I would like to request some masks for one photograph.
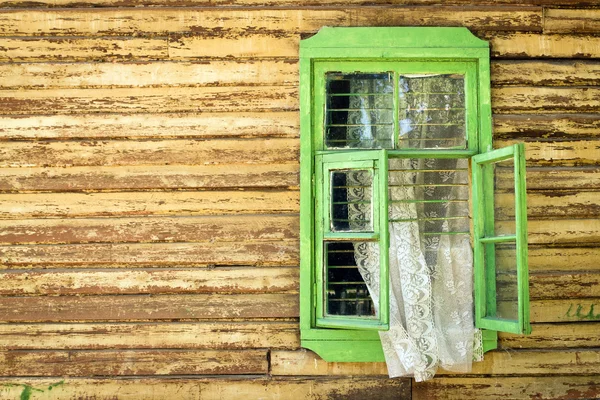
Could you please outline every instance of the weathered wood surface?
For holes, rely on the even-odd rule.
[[[299,158],[299,144],[297,139],[280,138],[262,139],[236,139],[193,140],[185,139],[157,141],[153,140],[135,141],[124,140],[116,141],[85,141],[19,142],[8,142],[3,144],[0,150],[0,167],[33,167],[108,166],[121,165],[125,166],[144,165],[195,165],[260,163],[265,164],[297,163]]]
[[[191,113],[187,114],[176,113],[162,114],[158,113],[148,114],[104,114],[76,115],[0,116],[0,139],[88,139],[92,140],[114,138],[145,138],[149,139],[178,138],[257,138],[282,137],[295,138],[299,137],[299,117],[297,112],[282,112]]]
[[[567,87],[499,87],[492,91],[492,102],[494,111],[498,113],[506,112],[513,113],[517,112],[521,113],[558,112],[596,112],[600,107],[600,90],[596,87],[585,87],[581,88]]]
[[[138,269],[134,271],[117,269],[113,270],[53,271],[19,272],[10,272],[0,271],[0,295],[37,295],[41,296],[56,295],[129,294],[166,294],[231,293],[298,292],[299,284],[299,271],[297,267],[261,268],[242,267],[232,268],[217,267],[209,269]],[[577,291],[575,278],[570,282],[562,276],[551,282],[542,281],[538,286],[544,285],[559,288],[572,294]],[[590,284],[595,275],[586,279],[579,276],[579,281]],[[568,288],[562,289],[569,284]]]
[[[189,217],[181,215],[175,217],[137,218],[89,218],[31,219],[19,221],[9,220],[0,220],[0,243],[13,244],[38,243],[42,244],[63,243],[96,243],[172,241],[201,242],[229,241],[240,242],[249,240],[260,241],[299,240],[299,220],[297,215],[261,214],[257,215],[211,216]]]
[[[67,37],[59,38],[53,37],[29,38],[0,37],[0,62],[13,62],[25,61],[29,62],[58,61],[79,61],[102,60],[106,61],[129,60],[160,60],[169,58],[169,44],[167,38],[137,38],[133,37],[123,38],[87,38]]]
[[[164,375],[217,375],[264,374],[268,372],[267,350],[261,350],[227,351],[217,350],[195,350],[191,349],[179,350],[122,350],[115,351],[111,350],[95,351],[78,350],[62,351],[0,351],[0,376],[110,376],[129,375],[133,376]]]
[[[0,324],[0,350],[37,350],[41,349],[54,350],[79,349],[163,349],[167,348],[192,349],[236,349],[240,350],[258,348],[283,349],[298,349],[300,345],[299,330],[296,322],[271,322],[267,321],[251,322],[164,322],[142,323],[106,323]]]
[[[553,374],[576,375],[586,374],[591,375],[600,373],[600,352],[596,349],[583,349],[579,350],[529,350],[495,351],[486,353],[485,361],[473,363],[473,375],[493,374],[498,375],[547,375],[551,370]],[[276,350],[271,353],[272,376],[301,376],[335,375],[344,376],[349,375],[356,376],[387,375],[386,363],[329,363],[322,360],[312,352],[306,350],[294,351]],[[438,375],[453,375],[443,370],[438,370]]]
[[[546,400],[566,399],[573,400],[579,399],[586,400],[600,397],[600,379],[596,376],[538,376],[534,377],[447,377],[437,378],[431,381],[419,383],[413,383],[412,390],[412,400],[456,400],[481,399]]]
[[[580,35],[572,34],[550,34],[528,33],[500,33],[488,34],[483,32],[478,36],[490,42],[492,57],[509,58],[597,58],[600,56],[600,37],[590,34],[584,34]]]
[[[491,63],[492,73],[492,85],[505,85],[516,86],[525,85],[548,86],[594,86],[599,84],[600,63],[596,61],[579,60],[567,61],[563,60],[559,61],[549,60],[497,60]]]
[[[535,300],[531,302],[530,312],[531,321],[535,323],[552,322],[577,322],[600,321],[600,298],[582,299],[561,299],[557,297],[555,300]]]
[[[544,32],[553,33],[598,33],[600,30],[600,10],[596,9],[565,9],[547,8],[544,13],[544,21],[543,26]]]
[[[590,114],[540,114],[536,115],[532,114],[514,114],[510,115],[506,114],[498,114],[494,115],[494,138],[506,140],[508,139],[535,140],[580,140],[597,139],[600,128],[600,115],[592,113]]]
[[[20,397],[25,390],[30,394],[30,400],[48,399],[49,395],[54,400],[68,400],[82,398],[132,400],[144,399],[157,400],[172,398],[174,394],[181,398],[203,400],[216,400],[246,398],[259,398],[265,400],[293,400],[304,399],[315,400],[340,398],[350,400],[374,399],[387,400],[410,399],[410,379],[388,379],[376,377],[360,377],[344,378],[336,377],[315,380],[310,378],[226,377],[215,379],[210,377],[180,378],[161,377],[152,379],[146,378],[119,380],[104,378],[89,379],[75,378],[58,379],[54,378],[0,378],[0,395],[12,399]]]
[[[561,348],[600,347],[600,338],[598,334],[600,327],[600,323],[596,322],[569,322],[571,323],[549,324],[532,324],[532,333],[529,335],[518,335],[499,332],[499,342],[501,347],[518,349],[521,348],[542,348],[546,349]]]
[[[292,87],[266,86],[248,86],[246,87],[161,87],[98,89],[44,89],[8,90],[0,91],[0,101],[3,105],[0,114],[69,114],[114,112],[139,113],[229,111],[239,111],[284,110],[298,110],[297,89]]]
[[[0,191],[88,191],[111,190],[178,189],[237,188],[282,188],[297,187],[299,183],[299,165],[286,163],[277,165],[245,164],[231,164],[225,167],[220,165],[204,166],[141,166],[117,167],[32,168],[0,169]],[[576,174],[584,179],[590,174]],[[594,182],[585,181],[584,186]]]
[[[529,269],[537,271],[569,271],[573,270],[584,271],[597,270],[599,266],[598,262],[600,255],[600,248],[592,244],[587,247],[575,247],[577,243],[570,245],[566,244],[567,247],[558,246],[554,247],[547,246],[534,246],[530,245],[528,253]]]
[[[505,7],[501,8],[481,7],[388,7],[364,6],[343,8],[262,8],[230,9],[225,13],[218,8],[183,9],[179,8],[149,9],[137,8],[91,10],[87,9],[29,10],[25,12],[19,9],[0,11],[0,33],[5,36],[22,36],[39,35],[68,36],[99,35],[103,36],[160,35],[188,32],[208,37],[215,36],[236,36],[246,31],[265,32],[275,37],[283,33],[315,32],[323,26],[464,26],[476,29],[542,31],[542,7]]]
[[[592,218],[600,216],[600,191],[575,191],[567,190],[565,191],[530,191],[527,195],[527,210],[528,216],[532,219],[551,219],[563,217],[570,218]],[[514,219],[514,193],[500,193],[495,195],[496,218],[500,220],[510,219]]]
[[[61,245],[34,245],[0,246],[0,265],[6,268],[28,268],[33,265],[46,265],[50,264],[80,266],[95,264],[100,267],[134,265],[151,267],[168,266],[252,265],[265,266],[298,266],[299,254],[298,241],[275,241],[271,242],[247,240],[242,242],[221,241],[194,243],[116,243]]]
[[[284,318],[297,318],[299,313],[298,308],[298,294],[215,294],[161,295],[157,296],[137,295],[72,296],[44,297],[4,297],[0,303],[0,319],[5,322],[25,322],[110,321],[151,320],[196,320],[211,319],[224,320],[229,319]]]

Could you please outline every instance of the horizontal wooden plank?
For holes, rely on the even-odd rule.
[[[210,294],[194,294],[192,295],[161,295],[157,296],[137,295],[71,296],[3,297],[0,303],[0,317],[3,322],[31,322],[106,321],[157,320],[180,320],[278,318],[298,318],[298,294]]]
[[[266,400],[331,399],[340,398],[351,400],[372,399],[387,400],[406,399],[410,398],[410,379],[389,379],[374,377],[362,377],[318,379],[309,378],[231,377],[222,376],[217,379],[213,377],[174,378],[170,377],[135,379],[114,379],[109,378],[99,379],[66,378],[62,379],[52,378],[8,378],[0,379],[2,390],[10,399],[17,398],[26,390],[32,400],[48,399],[50,387],[52,399],[62,400],[80,398],[117,398],[121,400],[136,400],[140,398],[155,400],[171,398],[175,394],[192,399],[211,400],[234,399],[242,397]]]
[[[225,167],[220,165],[206,166],[143,166],[121,167],[93,167],[53,168],[0,169],[0,191],[69,191],[166,189],[239,188],[255,188],[296,187],[299,182],[299,166],[295,164],[264,165],[232,164]]]
[[[300,344],[298,324],[294,322],[271,322],[267,321],[251,322],[168,322],[138,323],[75,323],[0,324],[0,350],[34,350],[38,349],[53,350],[92,349],[163,349],[168,348],[191,349],[206,349],[210,350],[263,348],[298,349]]]
[[[33,267],[37,264],[44,265],[55,264],[55,267],[96,264],[100,266],[120,266],[134,264],[153,267],[170,266],[237,265],[296,266],[299,259],[299,245],[297,241],[276,241],[272,242],[256,241],[239,242],[166,243],[98,244],[54,245],[34,245],[0,246],[0,266],[6,269]]]
[[[164,114],[100,114],[78,115],[0,116],[0,140],[9,139],[88,139],[92,140],[112,138],[150,138],[154,139],[169,138],[228,138],[299,137],[299,116],[297,112],[284,112],[193,113],[189,114],[174,113]]]
[[[491,54],[493,57],[512,58],[536,58],[540,57],[559,58],[598,58],[600,55],[600,36],[594,35],[550,34],[528,33],[489,33],[481,32],[478,36],[491,42]]]
[[[525,156],[528,165],[542,166],[546,165],[551,166],[575,166],[596,165],[600,165],[600,140],[552,141],[535,139],[537,140],[524,142],[525,146]],[[523,141],[521,137],[513,140],[498,140],[494,142],[494,147],[499,148]]]
[[[298,110],[297,88],[291,87],[269,86],[247,86],[245,87],[160,87],[98,89],[32,89],[0,91],[0,101],[3,105],[0,113],[4,115],[13,114],[74,114],[97,113],[140,113],[236,111],[287,110]]]
[[[170,86],[218,86],[247,84],[284,86],[298,84],[298,65],[296,60],[256,60],[248,61],[232,60],[230,61],[216,61],[192,63],[188,62],[140,62],[100,63],[96,62],[82,63],[0,63],[0,88],[64,88],[87,87],[147,87]]]
[[[529,192],[527,195],[527,210],[528,218],[535,219],[554,219],[563,217],[568,218],[592,218],[600,216],[600,192],[596,191],[576,191],[568,190],[566,191],[545,191]],[[510,219],[514,219],[514,206],[515,202],[514,193],[504,193],[495,195],[496,218],[500,220]],[[596,226],[592,219],[588,219],[589,227]]]
[[[234,293],[297,292],[299,287],[299,271],[297,267],[254,268],[250,267],[217,267],[197,269],[147,269],[125,270],[121,269],[105,270],[71,270],[23,272],[11,271],[0,271],[0,295],[80,295],[103,294],[157,294]],[[559,277],[551,282],[543,282],[552,287],[566,286],[565,277]],[[576,292],[575,282],[569,282],[568,293]],[[585,283],[590,284],[589,278]]]
[[[571,247],[551,247],[530,245],[528,253],[529,268],[533,271],[597,271],[600,267],[598,262],[600,255],[600,248],[591,243],[588,247],[573,247],[575,245],[570,245]]]
[[[492,374],[497,375],[516,375],[520,374],[535,375],[560,374],[570,375],[585,374],[598,374],[600,370],[600,351],[596,349],[580,350],[514,351],[510,352],[502,351],[494,351],[486,353],[483,361],[473,363],[472,375]],[[330,375],[386,375],[387,371],[385,363],[329,363],[324,361],[313,352],[304,350],[296,351],[274,350],[271,354],[271,371],[274,376],[282,375],[287,376],[303,375],[307,376]],[[438,369],[438,375],[452,375],[451,373]]]
[[[600,323],[596,322],[568,322],[570,323],[552,324],[532,324],[532,333],[529,335],[519,335],[499,332],[500,345],[505,348],[544,348],[542,349],[563,348],[600,347],[600,338],[598,334],[600,330]]]
[[[584,245],[600,243],[600,228],[598,225],[598,219],[586,219],[534,220],[528,220],[528,242],[531,244],[570,244]]]
[[[536,323],[559,322],[579,322],[600,321],[600,298],[580,299],[567,299],[532,300],[530,304],[530,317],[532,322]]]
[[[0,62],[13,62],[70,61],[99,60],[107,61],[138,60],[142,61],[167,59],[169,55],[167,38],[149,38],[125,37],[112,38],[50,37],[32,38],[0,37]]]
[[[75,243],[157,242],[162,241],[191,242],[226,242],[299,240],[299,215],[256,214],[251,215],[217,216],[203,216],[187,217],[180,215],[174,217],[108,218],[75,218],[12,220],[0,220],[0,243],[11,244],[39,243],[44,244]],[[567,234],[555,232],[552,240],[560,240],[561,236]],[[566,229],[574,229],[569,224]],[[144,203],[142,195],[140,203]],[[579,240],[579,235],[573,238]]]
[[[544,32],[551,33],[593,33],[597,34],[600,30],[600,10],[596,9],[560,9],[550,8],[545,10],[543,26]]]
[[[528,190],[543,190],[594,189],[598,188],[600,184],[600,169],[598,166],[578,167],[563,167],[559,168],[549,167],[531,167],[527,167],[526,176],[527,186]],[[511,181],[507,180],[498,180],[499,188],[506,189]]]
[[[83,194],[77,193],[13,194],[0,194],[0,201],[5,207],[0,214],[0,218],[52,216],[63,217],[131,215],[175,214],[184,216],[197,215],[295,213],[299,211],[299,191],[200,191],[198,192],[142,192],[98,193]],[[157,230],[157,237],[167,238],[164,233],[160,234],[160,227],[153,225]],[[190,221],[185,219],[181,228],[186,229],[185,223]]]
[[[569,61],[537,60],[495,60],[491,65],[491,79],[493,85],[499,85],[522,86],[526,85],[537,86],[596,86],[600,84],[600,63],[596,61],[578,60]]]
[[[270,31],[271,36],[282,32],[315,32],[323,26],[409,26],[413,25],[462,26],[486,30],[513,30],[542,31],[542,9],[538,7],[527,8],[521,7],[496,8],[484,7],[391,7],[364,6],[344,9],[326,8],[256,8],[223,10],[218,8],[182,9],[178,8],[148,9],[141,8],[109,9],[83,9],[27,10],[11,9],[0,12],[0,32],[6,36],[52,35],[56,36],[65,35],[73,36],[94,35],[126,36],[136,34],[166,35],[177,32],[190,32],[205,36],[226,35],[228,31]]]
[[[412,400],[465,400],[485,398],[489,399],[508,398],[515,400],[575,399],[588,399],[600,397],[600,378],[593,376],[538,376],[534,377],[451,377],[437,378],[431,381],[414,383],[412,387]]]
[[[156,375],[193,375],[197,374],[218,375],[263,374],[268,372],[267,350],[219,351],[185,349],[187,350],[117,350],[90,351],[82,350],[58,351],[0,351],[0,376],[123,376]]]
[[[581,88],[567,87],[500,87],[492,90],[492,102],[493,108],[496,113],[518,113],[561,112],[572,112],[579,113],[588,111],[595,112],[600,108],[600,89],[596,87],[585,87]]]
[[[588,114],[544,114],[540,115],[526,114],[497,114],[493,116],[494,122],[494,136],[496,139],[513,140],[544,140],[565,139],[569,140],[586,139],[596,139],[600,131],[600,115],[592,113]]]
[[[166,140],[158,141],[154,140],[84,141],[20,142],[7,142],[0,147],[0,167],[68,167],[72,166],[157,165],[192,165],[262,163],[266,164],[299,163],[299,140],[284,138],[254,139],[235,139],[192,140],[188,139]]]
[[[571,299],[600,297],[600,271],[586,273],[580,272],[568,273],[564,272],[556,273],[534,273],[529,276],[530,299]]]

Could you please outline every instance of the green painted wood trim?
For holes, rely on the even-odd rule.
[[[455,51],[462,48],[489,48],[488,42],[480,39],[473,35],[467,28],[461,27],[323,27],[312,37],[302,40],[300,45],[301,57],[304,50],[319,48],[339,48],[364,49],[381,48],[392,49],[396,48],[437,49],[449,48]]]
[[[482,332],[483,347],[483,351],[486,352],[496,349],[498,346],[498,335],[496,331],[491,330],[487,330],[483,329]]]
[[[520,333],[527,334],[531,334],[529,293],[528,254],[527,217],[526,190],[526,175],[525,152],[523,143],[518,143],[514,145],[515,151],[515,162],[514,166],[515,170],[515,197],[516,207],[515,211],[516,229],[516,237],[517,275],[519,310],[519,317]]]
[[[324,341],[302,340],[302,347],[306,348],[315,352],[323,359],[328,362],[384,362],[385,360],[380,340],[363,341],[359,340],[347,341]]]

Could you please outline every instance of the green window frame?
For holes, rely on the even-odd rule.
[[[475,287],[474,294],[476,326],[484,329],[484,351],[497,348],[497,331],[529,333],[525,169],[522,143],[492,152],[489,44],[475,37],[465,28],[412,28],[322,28],[317,35],[300,42],[301,195],[300,228],[300,313],[301,345],[314,351],[327,361],[384,361],[378,330],[388,329],[388,259],[387,162],[392,158],[470,158],[472,166],[472,204]],[[389,73],[393,78],[393,145],[388,149],[355,149],[327,147],[325,141],[326,73]],[[453,148],[399,149],[396,143],[399,137],[398,92],[398,78],[399,74],[459,74],[465,77],[465,146]],[[371,241],[384,250],[379,252],[380,276],[381,283],[377,318],[357,318],[327,314],[325,303],[326,282],[324,249],[327,242]],[[354,170],[369,171],[372,175],[372,230],[336,232],[332,228],[330,213],[333,202],[330,185],[332,171],[350,171]],[[514,163],[515,225],[512,234],[496,234],[494,226],[494,188],[496,164],[510,159]],[[517,283],[517,318],[508,318],[501,312],[503,303],[497,311],[496,282],[495,246],[507,246],[514,242]],[[504,172],[506,167],[497,167]]]

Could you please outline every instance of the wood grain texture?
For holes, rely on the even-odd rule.
[[[118,350],[88,351],[84,350],[56,351],[0,351],[0,376],[130,376],[167,375],[220,375],[263,374],[268,371],[267,350],[226,351],[212,350]]]
[[[528,253],[529,269],[536,271],[593,271],[598,270],[598,257],[600,257],[600,249],[593,243],[586,247],[576,247],[572,244],[563,246],[542,246],[530,245]]]
[[[597,61],[577,60],[563,60],[559,61],[549,60],[496,60],[491,63],[492,74],[491,77],[493,85],[500,85],[519,86],[523,85],[542,86],[597,86],[600,82],[599,74],[600,72],[600,65]]]
[[[600,381],[597,377],[579,376],[538,376],[534,377],[449,377],[437,378],[432,381],[412,384],[412,400],[458,400],[479,399],[483,398],[492,399],[510,398],[516,400],[575,399],[591,399],[600,396]]]
[[[599,347],[600,343],[600,338],[597,333],[600,328],[599,322],[571,322],[560,324],[532,324],[532,333],[529,335],[518,335],[499,332],[499,342],[501,347],[510,348],[541,348],[545,349],[562,348]]]
[[[544,32],[553,33],[593,33],[597,34],[600,30],[600,10],[596,9],[563,9],[547,8],[544,13],[544,19],[543,28]]]
[[[162,295],[158,296],[136,295],[75,296],[41,297],[3,297],[0,303],[0,319],[5,322],[19,322],[122,321],[196,320],[215,319],[220,320],[266,318],[298,318],[298,294],[191,294],[189,295]]]
[[[299,166],[294,164],[264,165],[231,164],[226,167],[220,166],[159,166],[101,167],[45,168],[9,169],[0,169],[0,191],[86,191],[109,190],[182,189],[231,188],[280,188],[297,187],[299,183]]]
[[[297,112],[264,112],[210,113],[128,114],[99,114],[77,115],[0,116],[0,139],[87,139],[92,140],[116,138],[145,138],[149,139],[178,138],[238,138],[299,137],[299,117]]]
[[[501,87],[492,90],[492,102],[494,111],[498,113],[535,113],[558,112],[596,112],[600,107],[600,90],[596,87],[586,87],[582,88],[564,87]]]
[[[99,394],[106,398],[117,398],[121,400],[138,400],[141,395],[144,399],[155,400],[171,398],[175,394],[191,399],[208,400],[235,399],[242,397],[269,400],[292,400],[303,399],[316,400],[341,398],[349,400],[359,400],[367,398],[375,398],[383,400],[406,399],[410,397],[410,379],[387,379],[375,377],[355,377],[347,378],[333,377],[324,379],[298,378],[242,377],[228,377],[224,376],[217,379],[213,377],[173,378],[164,377],[151,379],[143,378],[121,380],[94,378],[39,379],[31,378],[8,378],[0,379],[1,393],[17,399],[26,388],[30,388],[31,400],[48,399],[48,388],[52,386],[51,397],[57,400],[92,397],[98,398]]]
[[[483,31],[479,38],[491,41],[491,53],[492,57],[509,58],[596,58],[600,55],[600,37],[588,34],[579,35],[569,34],[549,34],[527,33],[500,33],[488,34]]]
[[[575,166],[596,165],[600,165],[600,140],[583,140],[571,141],[565,140],[552,142],[540,140],[524,142],[525,148],[525,156],[528,165],[543,166],[543,165],[554,166]],[[523,141],[523,138],[512,140],[498,140],[494,141],[494,147],[499,148]]]
[[[271,322],[267,321],[251,322],[163,322],[141,323],[102,323],[0,324],[0,350],[34,350],[38,349],[55,350],[88,349],[206,349],[211,350],[234,349],[240,350],[261,348],[298,349],[300,344],[298,325],[294,322]]]
[[[296,266],[299,259],[299,243],[294,241],[283,241],[269,242],[248,240],[243,242],[164,243],[101,244],[49,245],[30,245],[0,246],[0,266],[6,269],[32,267],[53,264],[57,267],[62,266],[80,266],[95,264],[102,267],[132,265],[156,267],[177,265],[187,266],[234,265]]]
[[[96,141],[8,142],[3,144],[0,150],[0,167],[60,167],[83,166],[99,166],[170,165],[199,165],[259,163],[268,164],[297,163],[299,159],[299,143],[298,139],[273,138],[271,139],[232,139],[192,140],[186,139],[157,141],[153,140],[133,141]]]
[[[144,61],[168,59],[169,44],[167,38],[151,38],[121,37],[117,38],[45,37],[29,37],[25,38],[7,37],[0,37],[0,62],[32,62],[83,61],[98,60],[107,61],[140,60]]]
[[[0,295],[30,295],[43,296],[66,295],[137,294],[186,294],[209,293],[240,293],[297,292],[299,287],[299,271],[297,267],[260,268],[242,267],[233,268],[218,267],[207,269],[138,269],[133,271],[117,269],[109,270],[12,272],[0,271]],[[563,278],[563,280],[550,282],[544,281],[537,286],[545,284],[549,287],[561,287],[569,281]],[[570,282],[569,293],[575,293],[575,282]],[[590,279],[580,281],[590,284]],[[542,287],[539,291],[544,291],[547,287]]]
[[[297,215],[263,214],[200,216],[190,217],[179,215],[165,217],[92,218],[41,218],[22,220],[0,220],[0,243],[9,244],[37,243],[41,244],[78,243],[157,242],[162,241],[195,242],[215,242],[272,241],[299,240],[299,221]],[[559,232],[559,228],[555,228],[553,242],[570,233]],[[566,224],[564,229],[575,229],[571,224]]]
[[[527,208],[528,218],[535,219],[553,219],[562,217],[569,218],[597,218],[600,214],[600,204],[598,204],[600,197],[600,192],[596,191],[575,191],[567,190],[565,191],[530,191],[527,195]],[[514,219],[514,193],[501,193],[495,195],[496,219],[501,220]]]
[[[0,88],[71,88],[94,87],[148,87],[171,86],[237,86],[242,84],[287,86],[296,85],[299,79],[297,60],[248,60],[214,61],[206,62],[135,62],[105,63],[92,62],[84,63],[57,63],[53,62],[37,63],[0,63]]]
[[[240,191],[164,192],[127,192],[82,194],[78,193],[40,194],[0,194],[0,201],[5,207],[0,217],[5,218],[34,217],[79,217],[124,215],[122,216],[143,215],[174,215],[178,214],[182,216],[199,215],[298,213],[298,191]],[[159,238],[170,234],[157,232]],[[186,229],[185,223],[190,221],[182,220],[182,229]],[[155,223],[154,228],[161,229]]]
[[[542,9],[538,7],[527,8],[521,7],[496,8],[486,7],[391,7],[364,6],[363,7],[333,8],[265,8],[229,9],[225,12],[220,8],[183,9],[179,8],[151,9],[136,8],[91,10],[85,9],[31,10],[27,12],[20,10],[1,10],[0,15],[0,33],[6,36],[28,36],[37,35],[72,36],[95,35],[107,36],[154,35],[164,35],[172,33],[192,33],[204,36],[227,36],[249,31],[268,32],[274,36],[284,32],[315,32],[323,26],[463,26],[487,30],[513,30],[542,31]]]
[[[572,350],[506,351],[494,351],[486,353],[484,361],[473,363],[472,375],[492,374],[497,375],[514,375],[518,374],[537,375],[546,375],[550,370],[554,374],[574,375],[581,374],[597,374],[600,367],[600,352],[596,349],[584,349],[580,350]],[[316,376],[323,375],[329,376],[334,375],[344,376],[349,375],[361,375],[366,376],[387,374],[385,363],[329,363],[322,360],[313,352],[304,350],[294,351],[276,350],[271,353],[272,373],[275,376],[281,375],[285,376],[304,375]],[[438,375],[452,375],[451,373],[438,369]]]
[[[600,297],[600,271],[587,273],[567,273],[563,272],[545,273],[534,273],[529,276],[530,299],[582,299]]]
[[[583,139],[596,139],[600,130],[600,115],[592,113],[588,114],[498,114],[494,115],[494,138],[500,139],[527,140],[544,140],[565,139],[570,140]]]
[[[160,87],[100,89],[33,89],[0,91],[0,102],[4,103],[0,113],[4,115],[11,114],[76,114],[99,113],[153,113],[172,112],[247,111],[276,110],[289,111],[298,109],[297,89],[292,87],[263,86],[259,87]]]
[[[557,299],[547,300],[535,300],[531,302],[530,309],[530,313],[531,321],[535,323],[560,322],[581,322],[600,321],[600,299],[596,298],[582,299],[561,299],[557,297]]]

